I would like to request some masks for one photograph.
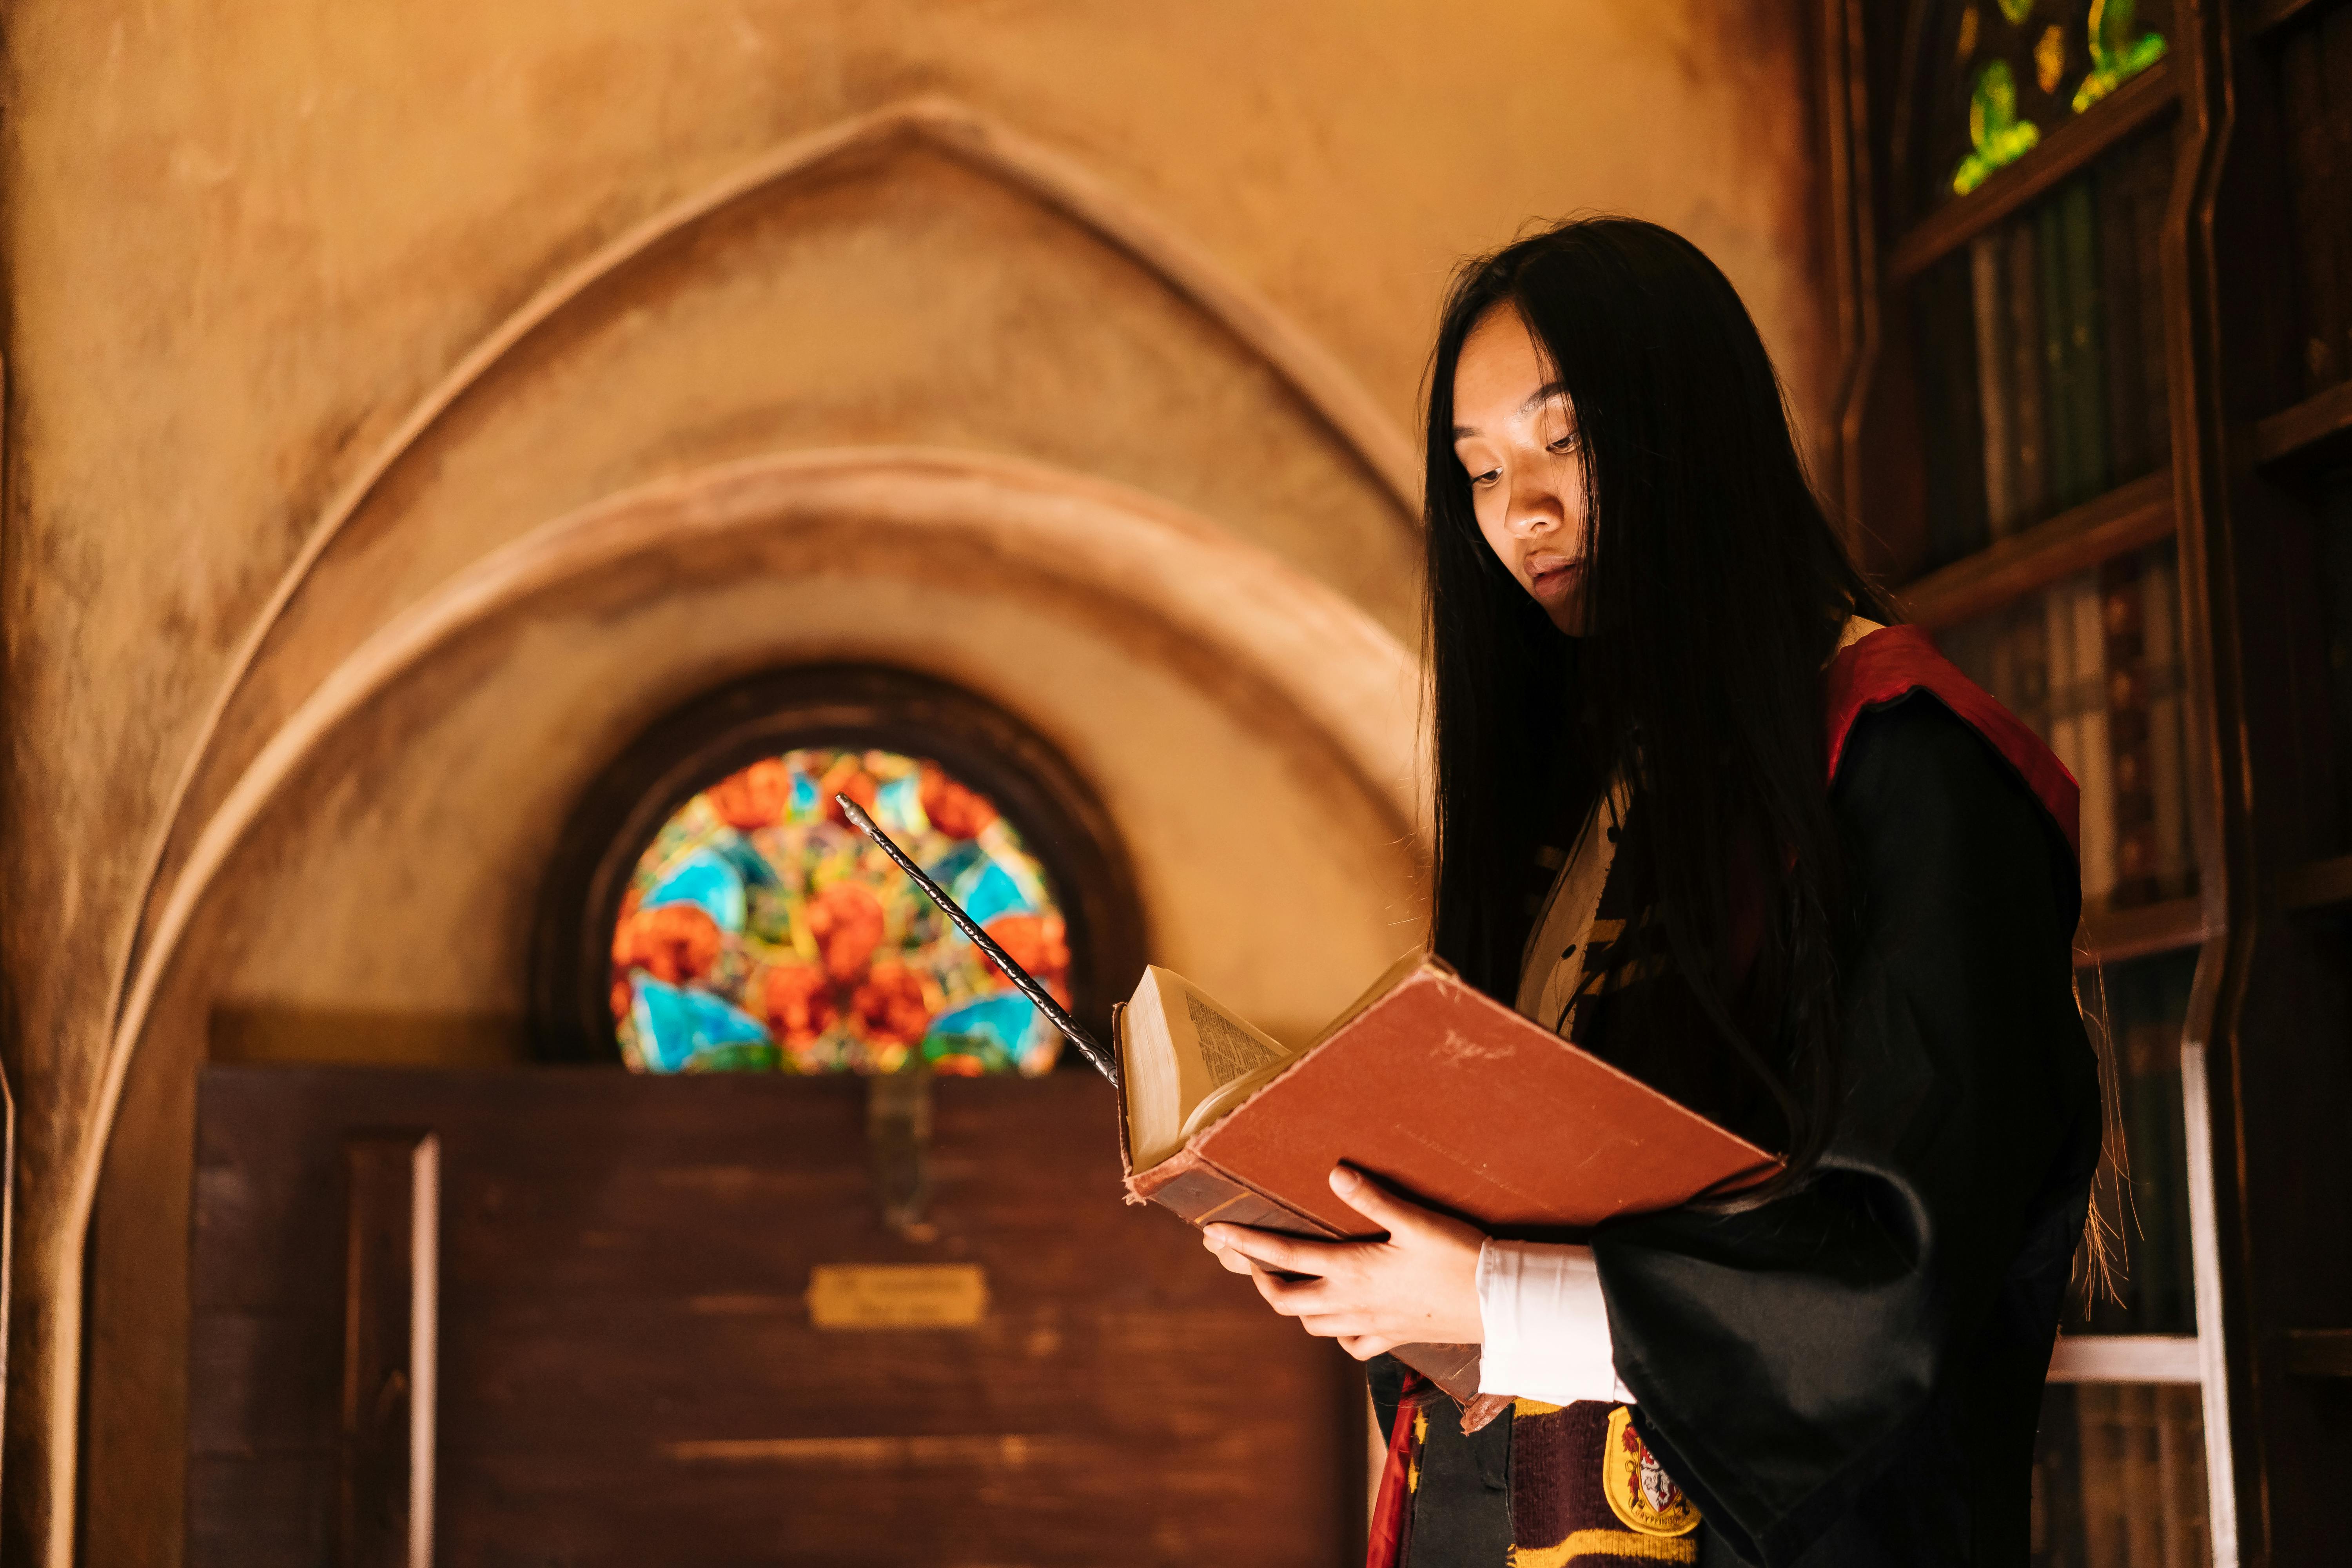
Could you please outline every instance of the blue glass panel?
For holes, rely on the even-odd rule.
[[[985,927],[988,922],[1005,913],[1026,912],[1029,907],[1024,892],[1013,878],[992,859],[960,879],[950,891],[974,920]]]
[[[962,1067],[967,1063],[981,1071],[1000,1071],[1021,1068],[1036,1015],[1034,1005],[1016,992],[1007,992],[970,1003],[938,1016],[923,1042],[923,1055],[932,1064]]]
[[[641,907],[650,909],[686,902],[704,909],[723,931],[740,931],[745,921],[745,891],[741,873],[719,850],[707,847],[696,849],[683,858],[645,895]]]
[[[757,1020],[722,1000],[702,990],[671,985],[640,973],[634,979],[632,1021],[646,1070],[667,1073],[687,1070],[698,1056],[722,1047],[769,1044],[767,1030]]]

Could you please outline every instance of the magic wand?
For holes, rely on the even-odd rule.
[[[1114,1087],[1119,1083],[1118,1070],[1111,1057],[1062,1008],[1043,985],[1016,963],[975,921],[874,822],[866,811],[845,793],[835,797],[849,822],[882,849],[953,923],[1001,969],[1044,1016]]]

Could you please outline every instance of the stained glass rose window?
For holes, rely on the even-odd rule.
[[[929,760],[893,752],[804,748],[758,761],[694,795],[668,817],[634,867],[612,935],[611,1004],[624,1060],[635,1071],[658,1073],[740,1070],[897,1072],[919,1058],[937,1073],[1041,1073],[1054,1066],[1060,1038],[996,968],[914,889],[885,855],[845,824],[833,797],[842,792],[857,801],[1021,963],[1066,1003],[1070,954],[1063,915],[1040,864],[992,801]]]

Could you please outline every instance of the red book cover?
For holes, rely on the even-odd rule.
[[[1771,1155],[1480,993],[1433,957],[1286,1067],[1230,1113],[1193,1136],[1180,1152],[1125,1180],[1130,1202],[1156,1201],[1195,1226],[1222,1221],[1325,1237],[1366,1234],[1364,1219],[1330,1193],[1328,1173],[1342,1160],[1494,1234],[1577,1234],[1616,1215],[1654,1211],[1760,1179],[1778,1163]],[[1461,1399],[1475,1393],[1475,1347],[1415,1347],[1396,1352]]]

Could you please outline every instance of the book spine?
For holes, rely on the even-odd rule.
[[[2123,1384],[2115,1388],[2119,1459],[2118,1490],[2121,1498],[2126,1562],[2134,1567],[2161,1563],[2163,1556],[2161,1478],[2158,1464],[2157,1385]]]
[[[2085,908],[2105,908],[2112,900],[2116,879],[2116,818],[2105,699],[2104,617],[2096,572],[2086,572],[2072,580],[2070,587],[2073,664],[2069,700],[2077,716],[2076,743],[2083,767],[2076,776],[2081,788],[2081,844]]]
[[[2051,677],[2048,628],[2042,597],[2028,597],[2011,606],[2005,617],[2005,643],[2011,672],[2010,679],[2016,695],[2011,710],[2047,743],[2053,743],[2053,720],[2051,700]]]
[[[2138,346],[2150,467],[2159,467],[2169,461],[2171,418],[2168,398],[2167,321],[2161,245],[2162,229],[2173,176],[2169,137],[2149,137],[2135,153],[2130,164],[2131,228],[2128,243],[2132,248],[2144,309]]]
[[[2148,448],[2148,426],[2140,337],[2149,315],[2142,290],[2132,209],[2137,169],[2128,161],[2094,174],[2102,283],[2105,399],[2112,479],[2119,481],[2143,475],[2154,465]]]
[[[1915,298],[1915,338],[1920,361],[1920,405],[1924,454],[1930,480],[1927,501],[1927,567],[1941,566],[1979,549],[1986,538],[1982,416],[1979,407],[1967,255],[1959,252],[1939,263],[1922,279]]]
[[[2082,1568],[2084,1557],[2080,1427],[2076,1384],[2050,1383],[2044,1386],[2035,1462],[2032,1561],[2037,1568]]]
[[[2075,489],[2065,504],[2077,504],[2106,490],[2111,479],[2104,391],[2105,369],[2102,279],[2094,195],[2089,180],[2077,178],[2057,197],[2063,239],[2066,304],[2064,353],[2067,358],[2074,405],[2069,418],[2074,441]]]
[[[2111,900],[2118,907],[2148,903],[2157,897],[2156,839],[2151,777],[2141,565],[2137,553],[2112,558],[2098,568],[2105,642],[2106,720],[2114,816],[2116,879]]]
[[[2069,348],[2072,323],[2064,225],[2059,203],[2046,199],[2033,213],[2045,421],[2050,442],[2046,465],[2047,500],[2052,510],[2063,510],[2079,499],[2079,461],[2074,417],[2080,403],[2074,383],[2074,357]]]
[[[2012,425],[2015,451],[2015,498],[2020,526],[2041,521],[2050,511],[2048,468],[2049,435],[2044,386],[2045,379],[2035,226],[2030,220],[2011,224],[2007,237],[2006,278],[2011,320]]]
[[[2137,1568],[2130,1558],[2122,1490],[2123,1457],[2116,1397],[2120,1384],[2084,1384],[2075,1387],[2080,1449],[2079,1460],[2085,1568]]]
[[[2206,1568],[2210,1560],[2200,1390],[2189,1385],[2166,1385],[2157,1389],[2158,1463],[2161,1479],[2163,1536],[2162,1568]]]
[[[2002,243],[1997,233],[1989,233],[1971,242],[1969,251],[1979,403],[1981,414],[1986,519],[1990,538],[2000,539],[2013,531],[2017,523],[2013,416],[2009,384],[2015,371],[2008,340],[2009,316],[2001,292]]]
[[[2044,739],[2079,784],[2084,773],[2078,709],[2073,689],[2074,666],[2072,581],[2061,581],[2038,596],[2043,631],[2042,649],[2046,671],[2046,726]]]
[[[1213,1223],[1231,1223],[1311,1239],[1336,1239],[1339,1234],[1316,1219],[1254,1188],[1190,1152],[1184,1152],[1129,1180],[1128,1186],[1133,1199],[1154,1202],[1196,1227]]]

